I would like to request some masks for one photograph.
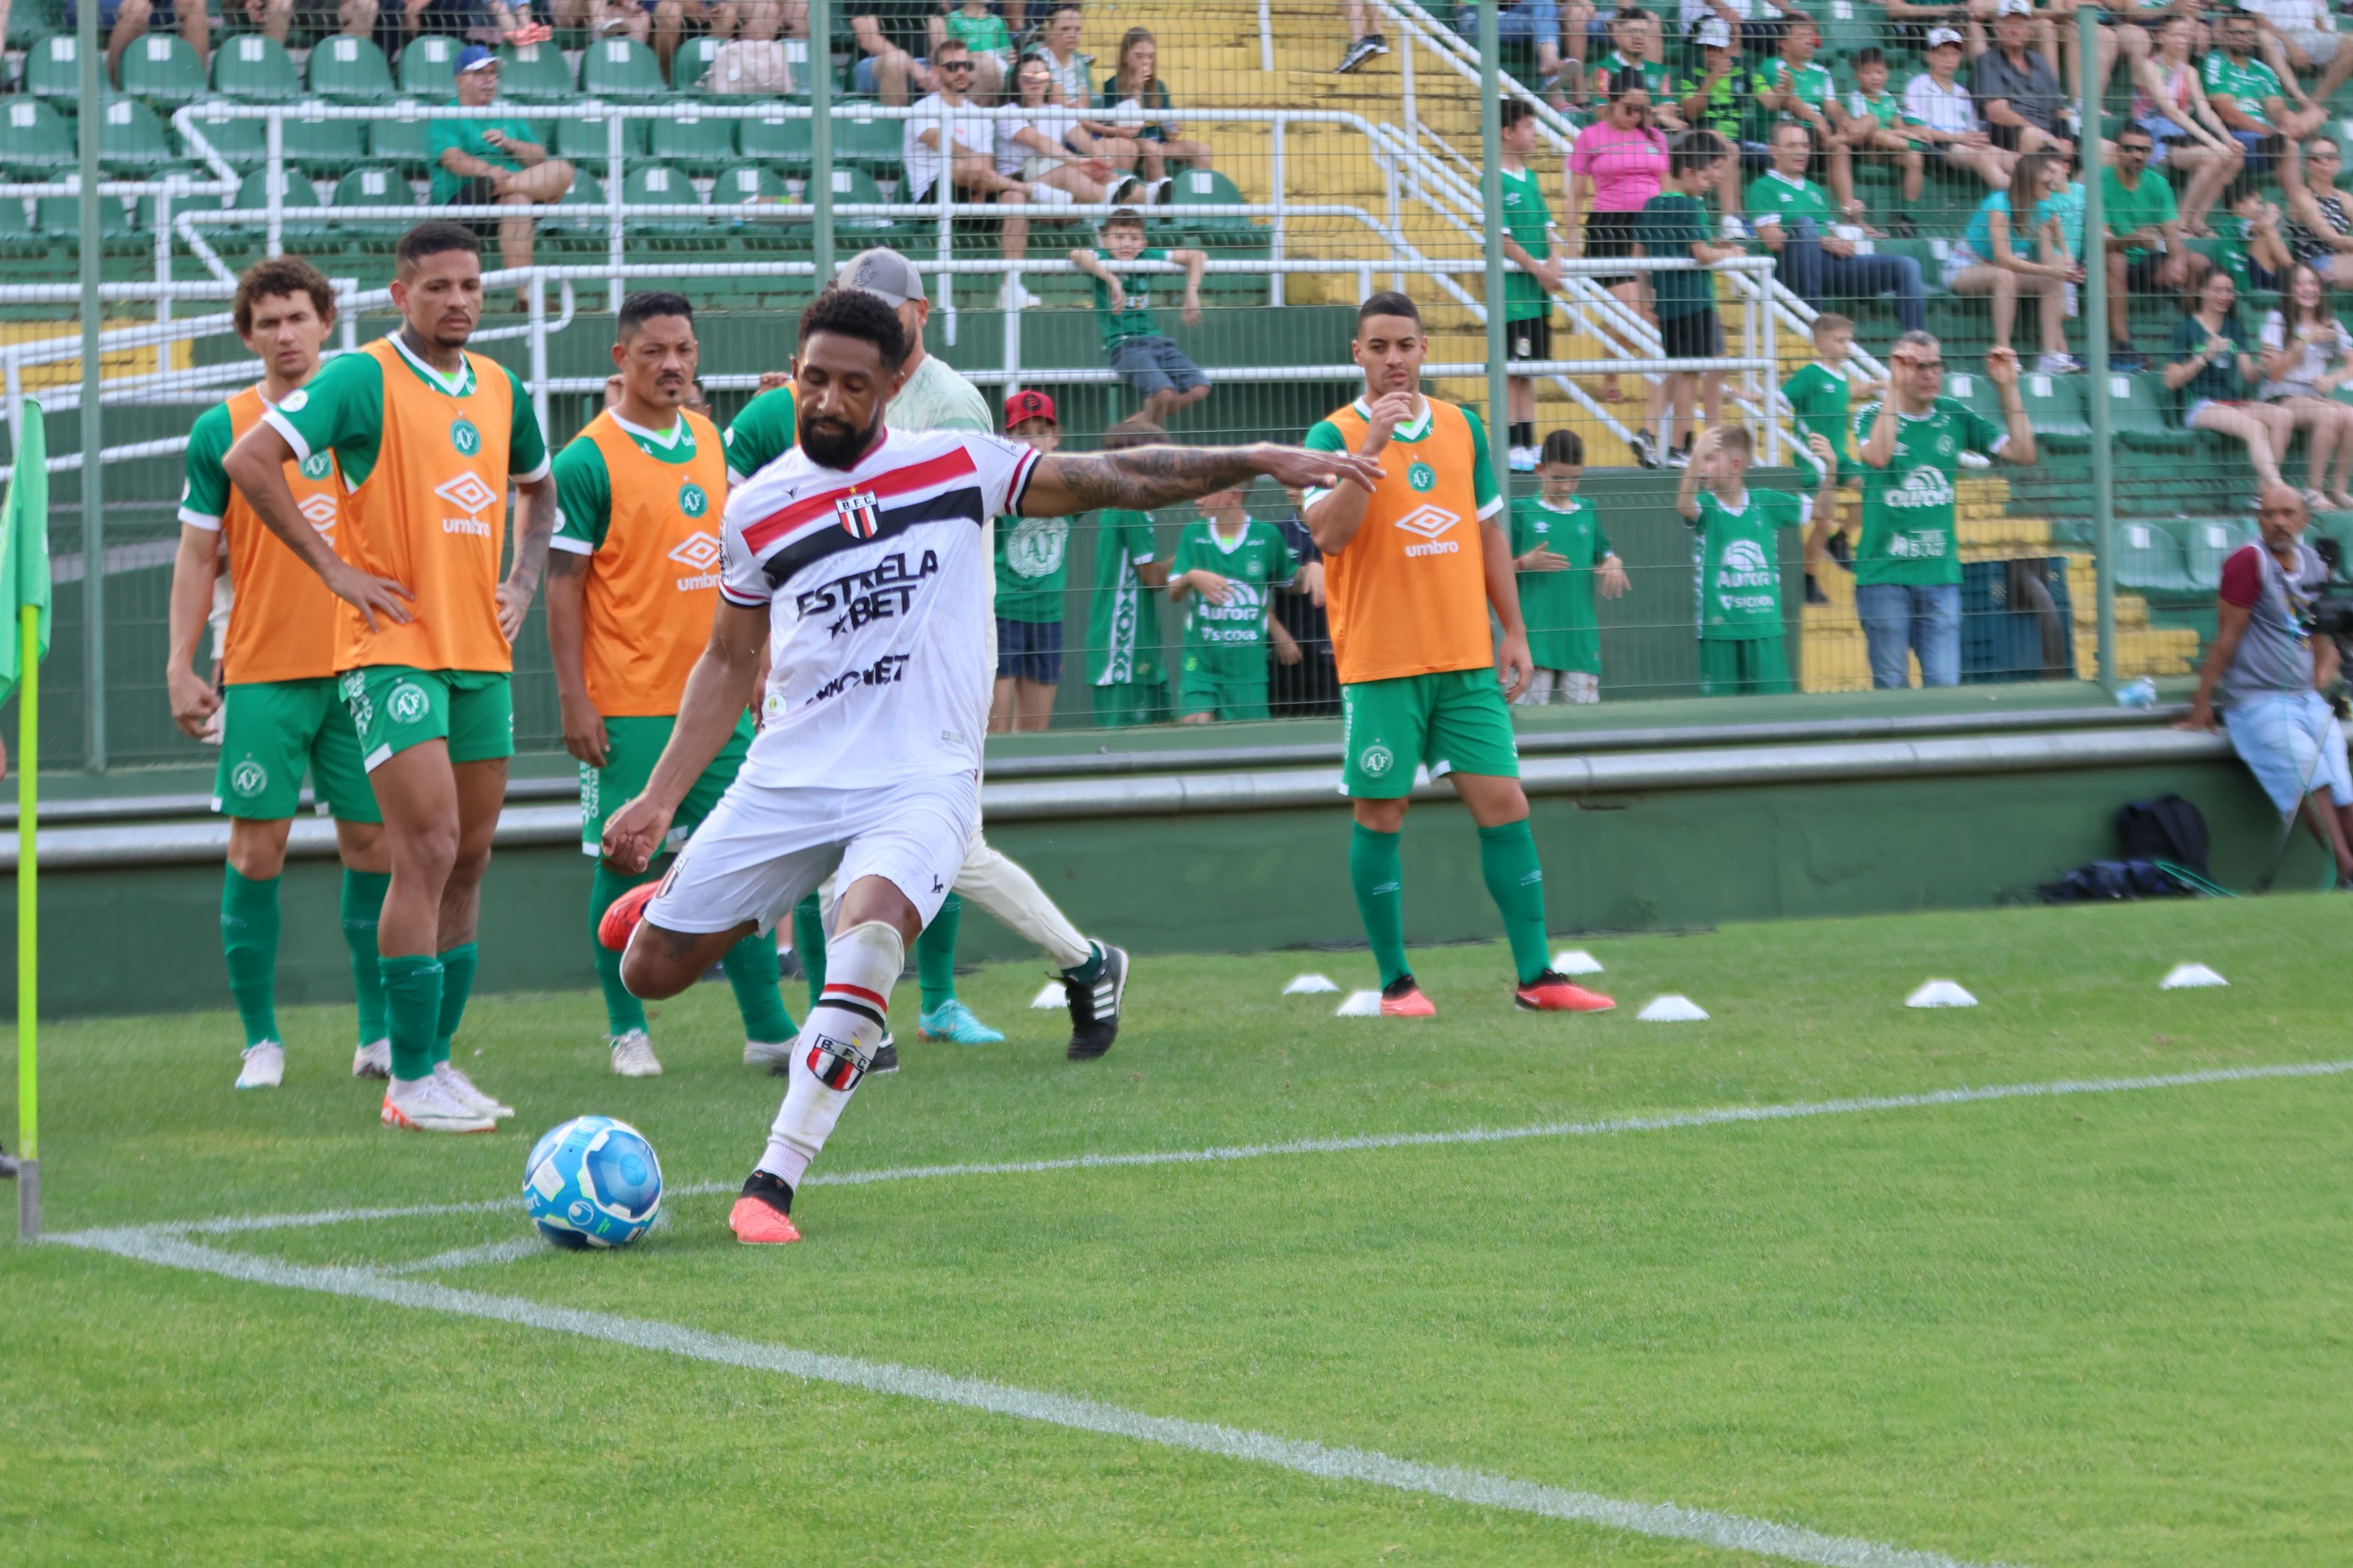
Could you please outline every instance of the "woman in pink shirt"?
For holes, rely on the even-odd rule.
[[[1626,68],[1608,79],[1608,103],[1602,117],[1579,133],[1567,158],[1566,256],[1597,259],[1630,257],[1635,253],[1634,230],[1642,207],[1661,189],[1669,164],[1666,137],[1651,123],[1651,97],[1639,69]],[[1631,308],[1639,309],[1640,289],[1632,275],[1598,277],[1595,280]],[[1605,377],[1601,396],[1614,402],[1621,395],[1616,375]]]

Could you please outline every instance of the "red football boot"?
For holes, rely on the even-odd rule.
[[[1516,1005],[1522,1009],[1534,1011],[1597,1012],[1614,1009],[1614,1000],[1607,995],[1588,991],[1575,984],[1567,977],[1548,969],[1530,982],[1518,987],[1515,994]]]
[[[597,933],[599,943],[610,951],[625,950],[631,935],[642,919],[645,907],[658,892],[662,881],[655,880],[632,888],[614,900],[600,918]]]

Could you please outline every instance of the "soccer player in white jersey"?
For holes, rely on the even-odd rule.
[[[1379,478],[1371,459],[1266,445],[1232,449],[1144,448],[1097,455],[1044,455],[987,433],[886,431],[881,414],[904,371],[904,333],[890,306],[859,291],[833,289],[801,315],[797,448],[731,494],[725,515],[721,597],[710,644],[689,676],[672,737],[642,792],[608,820],[603,852],[624,871],[642,868],[664,838],[679,802],[719,750],[753,692],[764,644],[772,661],[761,731],[736,778],[663,881],[625,893],[607,914],[601,937],[623,951],[622,982],[646,1000],[678,995],[747,932],[766,928],[829,873],[840,891],[824,989],[808,1020],[767,1146],[729,1217],[740,1242],[796,1242],[791,1196],[873,1061],[906,950],[956,881],[978,816],[978,773],[994,670],[988,653],[992,561],[983,541],[985,521],[999,515],[1063,517],[1106,506],[1142,509],[1196,498],[1262,474],[1301,487]]]

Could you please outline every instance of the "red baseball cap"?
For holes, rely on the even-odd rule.
[[[1017,392],[1008,396],[1004,406],[1004,424],[1007,429],[1024,421],[1034,418],[1042,418],[1058,424],[1055,405],[1051,398],[1042,392],[1032,389]]]

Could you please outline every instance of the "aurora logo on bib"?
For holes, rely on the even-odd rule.
[[[1432,489],[1436,481],[1434,470],[1427,463],[1416,460],[1408,469],[1407,476],[1409,486],[1417,493],[1426,493]]]
[[[394,722],[404,724],[416,722],[426,717],[429,709],[429,699],[422,687],[413,683],[404,682],[392,692],[386,703],[387,715]]]
[[[231,787],[239,797],[250,800],[259,796],[267,786],[268,778],[267,769],[257,762],[248,759],[238,764],[232,771],[230,778]]]
[[[333,457],[331,451],[320,450],[313,452],[300,463],[299,471],[302,477],[313,481],[324,480],[332,473]]]
[[[689,481],[681,486],[677,499],[681,513],[690,518],[699,518],[707,513],[709,502],[707,494],[697,484]]]
[[[449,436],[454,449],[461,457],[472,458],[482,450],[482,439],[479,430],[467,419],[460,417],[450,426]]]

